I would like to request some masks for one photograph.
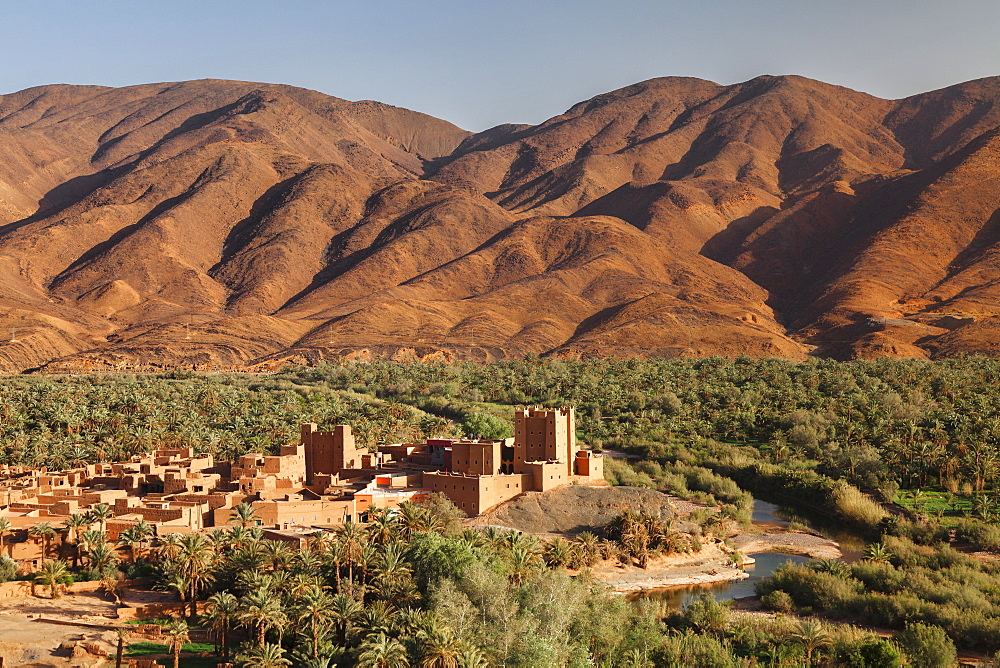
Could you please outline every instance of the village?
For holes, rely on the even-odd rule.
[[[300,442],[281,446],[278,454],[247,453],[235,461],[218,461],[191,448],[158,450],[125,462],[91,464],[59,471],[12,466],[0,467],[0,552],[16,561],[19,572],[34,572],[49,558],[58,558],[83,530],[97,523],[122,550],[153,537],[204,532],[229,525],[235,509],[249,507],[265,538],[301,544],[313,533],[353,523],[364,523],[373,509],[392,509],[407,501],[418,502],[433,493],[443,494],[470,518],[528,491],[543,492],[566,485],[605,485],[602,456],[577,446],[574,408],[520,408],[515,412],[515,436],[505,439],[430,439],[425,442],[382,445],[372,452],[357,446],[350,425],[340,425],[323,432],[314,424],[302,424]]]

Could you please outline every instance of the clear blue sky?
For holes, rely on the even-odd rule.
[[[288,83],[351,99],[375,99],[429,113],[475,131],[503,122],[536,123],[598,93],[656,76],[687,75],[729,84],[763,74],[798,74],[888,97],[900,97],[979,77],[1000,75],[1000,3],[995,0],[828,0],[706,0],[687,2],[644,0],[408,0],[291,0],[277,1],[183,0],[9,0],[0,15],[0,91],[8,92],[46,83],[130,84],[203,78],[222,78]]]

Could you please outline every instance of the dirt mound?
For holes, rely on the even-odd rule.
[[[0,96],[0,370],[192,367],[216,368],[361,355],[495,359],[529,354],[807,357],[937,356],[995,351],[992,321],[1000,310],[1000,78],[982,79],[894,102],[796,76],[765,76],[728,86],[680,76],[649,80],[589,99],[536,126],[500,126],[476,135],[424,114],[371,101],[353,102],[285,85],[209,80],[124,87],[45,86]]]
[[[674,517],[674,510],[667,496],[654,490],[628,487],[594,487],[578,485],[572,485],[545,492],[529,492],[502,504],[469,522],[473,525],[494,525],[508,527],[530,534],[561,534],[574,535],[584,531],[598,532],[626,511],[643,512],[668,521]]]

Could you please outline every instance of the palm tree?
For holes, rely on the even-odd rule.
[[[114,550],[105,543],[99,543],[90,547],[87,552],[87,558],[90,569],[99,573],[104,574],[110,571],[118,562],[118,558]]]
[[[541,564],[541,560],[537,554],[523,547],[519,546],[511,549],[509,558],[510,572],[509,578],[512,584],[516,587],[521,586],[538,568]]]
[[[292,664],[292,662],[284,657],[285,650],[279,645],[269,644],[264,644],[263,646],[255,648],[247,652],[239,654],[237,657],[239,665],[243,668],[283,668]]]
[[[375,578],[379,581],[383,581],[390,585],[394,585],[409,578],[411,570],[405,559],[405,547],[400,543],[390,543],[384,547],[383,551],[376,556]]]
[[[113,517],[114,513],[112,508],[106,504],[98,504],[91,509],[89,514],[92,517],[94,521],[99,523],[101,532],[106,534],[106,523],[109,518]]]
[[[877,563],[889,563],[894,555],[882,542],[869,544],[864,553],[865,560]]]
[[[351,593],[354,592],[353,586],[354,564],[359,561],[362,555],[366,541],[367,536],[364,530],[360,525],[352,523],[348,523],[341,528],[338,533],[343,549],[343,557],[348,566],[348,581],[351,588]]]
[[[380,600],[372,603],[362,608],[358,615],[358,625],[365,630],[365,637],[377,633],[388,633],[391,629],[396,611],[388,602]]]
[[[312,658],[319,658],[319,646],[322,627],[334,617],[331,608],[332,601],[330,596],[324,592],[316,585],[305,590],[297,605],[296,613],[296,620],[300,623],[304,623],[308,625],[312,646]]]
[[[43,542],[43,546],[41,558],[42,565],[46,564],[45,558],[49,550],[52,538],[57,534],[55,530],[48,522],[43,522],[31,526],[28,531],[28,535],[37,538],[41,538]]]
[[[797,628],[789,635],[789,639],[793,642],[801,646],[805,652],[806,664],[811,666],[813,655],[816,651],[832,644],[832,638],[822,623],[811,620],[804,620],[799,623]]]
[[[69,575],[66,563],[61,560],[56,560],[45,563],[35,577],[35,582],[50,587],[50,596],[53,600],[59,597],[58,585],[62,583]]]
[[[266,632],[271,628],[285,626],[287,619],[282,602],[267,591],[258,590],[251,592],[241,600],[237,616],[243,623],[255,627],[257,634],[257,646],[264,646]]]
[[[389,541],[395,537],[399,531],[400,524],[395,514],[387,512],[385,509],[377,509],[370,512],[368,528],[369,533],[374,543],[381,545]]]
[[[73,563],[75,569],[78,565],[80,554],[80,535],[82,530],[89,526],[89,521],[85,515],[81,513],[73,513],[70,517],[63,521],[63,525],[69,529],[68,541],[74,546]]]
[[[131,634],[129,629],[125,627],[116,627],[117,642],[115,668],[121,668],[124,652],[125,644],[130,638]]]
[[[216,633],[223,657],[227,662],[229,657],[229,633],[233,622],[237,614],[239,605],[237,598],[228,592],[224,591],[212,595],[208,600],[208,615],[212,628]]]
[[[289,567],[294,557],[294,552],[289,544],[280,541],[270,540],[263,541],[264,553],[267,559],[268,564],[272,570],[283,570]]]
[[[168,624],[163,627],[163,633],[166,637],[167,641],[167,646],[173,654],[173,668],[178,668],[179,664],[179,655],[184,644],[190,641],[189,631],[189,627],[187,623],[181,619],[173,619]]]
[[[229,523],[237,525],[244,529],[252,526],[256,526],[259,522],[256,510],[251,505],[244,502],[239,504],[232,509],[230,514]]]
[[[190,589],[189,594],[189,601],[191,605],[190,617],[193,621],[197,616],[197,598],[199,587],[211,578],[211,568],[214,563],[215,555],[210,545],[202,534],[187,534],[180,539],[180,548],[177,558],[177,563],[180,570],[187,576]]]
[[[132,527],[121,532],[116,542],[119,545],[127,548],[129,553],[129,561],[134,564],[136,560],[136,547],[141,541],[141,539]]]
[[[458,668],[458,658],[463,648],[460,642],[447,627],[434,628],[422,631],[418,634],[421,648],[421,668]]]
[[[545,545],[544,553],[545,561],[551,566],[555,568],[567,565],[571,558],[569,542],[562,538],[556,538]]]
[[[595,534],[585,531],[578,536],[577,540],[582,550],[582,560],[584,565],[589,566],[593,566],[599,555],[599,539]]]
[[[136,558],[142,558],[143,552],[147,546],[150,540],[155,534],[155,530],[153,526],[149,524],[144,520],[141,520],[132,528],[138,538],[138,543],[137,548],[139,548],[136,554]]]
[[[343,594],[337,594],[331,598],[330,617],[339,634],[339,639],[341,644],[346,644],[351,632],[352,626],[363,608],[362,604],[353,598]]]
[[[399,641],[388,636],[384,632],[370,637],[359,647],[357,668],[408,668],[409,664],[405,647]]]

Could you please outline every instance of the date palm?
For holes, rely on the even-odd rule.
[[[114,516],[112,508],[106,504],[98,504],[88,512],[95,522],[99,523],[101,532],[106,534],[106,526],[107,520]]]
[[[99,543],[90,547],[87,552],[87,559],[90,569],[99,573],[103,574],[109,571],[118,563],[118,558],[113,549],[105,543]]]
[[[287,623],[287,619],[282,602],[268,591],[259,590],[251,592],[241,600],[237,616],[240,621],[254,628],[256,632],[257,647],[264,646],[266,632],[272,628],[282,627]]]
[[[65,563],[59,559],[45,563],[35,577],[35,582],[50,587],[50,596],[53,600],[59,597],[59,586],[65,579],[69,577],[69,572]]]
[[[208,600],[208,615],[211,625],[217,636],[224,660],[229,660],[229,634],[239,608],[238,598],[228,592],[224,591],[212,595]]]
[[[357,668],[406,668],[410,665],[407,656],[406,648],[399,641],[388,636],[384,633],[379,633],[370,637],[359,647]]]
[[[229,523],[234,524],[244,529],[255,526],[259,523],[257,512],[250,504],[245,503],[241,503],[231,509]]]
[[[124,654],[125,645],[129,640],[131,636],[131,630],[125,627],[118,627],[115,629],[117,642],[115,660],[115,668],[121,668]]]
[[[353,598],[343,594],[337,594],[332,597],[330,609],[330,618],[338,632],[340,644],[346,644],[351,634],[352,628],[355,622],[358,618],[363,608],[362,604]]]
[[[141,551],[136,556],[141,558],[142,554],[141,552],[146,546],[150,538],[154,537],[155,531],[154,527],[144,520],[140,520],[133,528],[134,533],[138,539],[138,547]]]
[[[184,644],[190,642],[189,627],[186,622],[180,619],[173,619],[163,627],[163,635],[166,636],[167,646],[173,656],[173,668],[178,668],[179,664],[179,656]]]
[[[418,637],[420,642],[421,652],[420,667],[425,668],[459,668],[458,660],[463,648],[460,642],[448,627],[435,627],[419,632]]]
[[[43,547],[41,557],[41,566],[46,563],[45,559],[49,551],[52,539],[56,536],[56,531],[48,522],[43,522],[31,526],[28,531],[28,535],[34,538],[43,540]]]
[[[136,560],[136,549],[141,540],[132,527],[121,532],[116,542],[120,546],[127,547],[129,554],[129,561],[134,564]]]
[[[319,647],[322,629],[334,618],[331,608],[332,599],[328,594],[318,587],[314,586],[306,589],[296,604],[295,613],[296,621],[308,627],[313,658],[319,658]]]
[[[342,544],[343,552],[343,560],[347,563],[348,569],[348,582],[351,587],[351,591],[353,594],[354,580],[354,565],[359,562],[363,554],[366,541],[367,535],[363,527],[357,524],[349,523],[339,530],[338,535]]]
[[[541,565],[541,560],[537,554],[522,547],[518,546],[510,551],[510,556],[509,560],[510,572],[509,577],[512,584],[516,587],[521,586]]]
[[[238,655],[238,663],[243,668],[283,668],[293,663],[288,659],[284,658],[285,651],[280,645],[270,644],[266,644],[249,651]]]
[[[266,540],[262,542],[264,554],[266,558],[268,566],[273,570],[284,570],[290,567],[292,561],[295,553],[289,544],[280,541]]]
[[[386,543],[394,538],[399,531],[400,524],[395,514],[387,512],[384,508],[371,511],[368,527],[368,531],[374,543],[381,545]]]
[[[182,537],[180,541],[180,547],[176,559],[179,570],[187,576],[189,587],[189,601],[191,605],[190,617],[193,621],[197,616],[197,598],[200,587],[211,579],[211,571],[215,558],[215,554],[210,545],[202,534],[189,534]]]
[[[82,531],[89,527],[89,522],[85,514],[79,513],[75,513],[61,523],[68,529],[67,541],[74,546],[73,555],[73,567],[76,568],[78,564],[80,556],[80,536]]]
[[[394,618],[397,612],[388,602],[379,600],[372,603],[362,608],[357,617],[359,627],[364,630],[365,637],[377,633],[387,633],[391,630]]]
[[[833,640],[822,623],[811,620],[804,620],[799,623],[797,628],[790,633],[789,638],[792,642],[801,646],[805,654],[806,664],[811,667],[814,653],[818,650],[831,645]]]

